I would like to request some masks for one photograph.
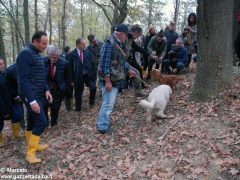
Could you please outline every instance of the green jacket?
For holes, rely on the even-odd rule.
[[[165,58],[164,57],[167,51],[167,44],[166,40],[162,39],[164,40],[159,44],[157,40],[157,36],[153,36],[150,41],[147,48],[148,48],[148,51],[151,55],[152,53],[152,51],[156,51],[156,55],[159,57]]]

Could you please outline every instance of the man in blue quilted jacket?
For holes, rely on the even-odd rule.
[[[17,58],[17,69],[19,89],[19,94],[27,108],[28,114],[28,121],[27,130],[25,134],[27,142],[28,143],[26,160],[30,163],[38,163],[42,160],[36,157],[36,151],[41,151],[47,149],[49,145],[40,145],[40,136],[44,131],[47,126],[48,128],[48,123],[44,109],[46,102],[47,101],[51,103],[52,99],[47,83],[46,72],[43,59],[40,54],[42,52],[47,48],[48,42],[48,38],[46,33],[42,31],[37,31],[32,37],[32,42],[28,45],[22,49]]]

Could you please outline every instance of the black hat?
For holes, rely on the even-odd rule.
[[[128,26],[124,24],[119,24],[116,28],[115,30],[118,32],[121,32],[128,33]]]

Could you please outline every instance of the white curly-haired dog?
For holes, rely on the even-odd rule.
[[[165,118],[167,117],[164,113],[165,108],[169,101],[170,97],[171,93],[172,95],[172,90],[170,86],[168,85],[160,85],[152,90],[147,99],[148,100],[141,100],[139,103],[140,106],[145,107],[147,108],[148,118],[147,116],[147,121],[151,121],[152,119],[152,115],[156,113],[157,117]]]

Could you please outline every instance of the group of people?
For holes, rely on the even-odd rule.
[[[26,160],[30,163],[37,163],[42,161],[36,155],[36,151],[42,151],[48,148],[48,144],[40,144],[40,136],[49,125],[54,126],[58,123],[58,115],[63,99],[67,110],[72,110],[72,100],[74,95],[75,101],[75,111],[82,111],[82,98],[85,85],[89,88],[89,108],[94,107],[97,88],[98,86],[101,93],[102,101],[101,107],[97,117],[97,131],[103,134],[108,133],[112,133],[113,129],[110,126],[110,115],[113,109],[116,99],[118,93],[130,86],[134,89],[135,96],[140,97],[144,97],[147,95],[143,91],[146,86],[143,81],[143,73],[148,69],[148,79],[151,78],[150,72],[154,64],[164,72],[169,74],[173,73],[173,69],[176,68],[178,73],[189,65],[190,61],[189,57],[192,51],[196,38],[196,15],[192,13],[188,20],[190,25],[187,29],[189,34],[180,36],[175,31],[175,25],[172,21],[165,31],[162,30],[155,34],[155,28],[151,26],[148,33],[144,38],[142,35],[142,28],[138,25],[134,25],[130,28],[124,24],[117,25],[114,29],[114,32],[103,42],[99,40],[92,33],[88,37],[89,43],[88,47],[86,40],[80,37],[76,39],[76,47],[71,51],[69,46],[64,47],[63,53],[56,47],[52,45],[48,45],[48,38],[46,33],[42,31],[36,32],[32,37],[31,43],[24,47],[17,57],[16,63],[6,69],[3,60],[0,60],[0,145],[3,145],[3,139],[2,132],[4,120],[10,118],[12,121],[12,128],[14,137],[19,138],[20,123],[25,125],[23,111],[23,103],[27,111],[27,127],[25,131],[25,137],[27,144],[27,149]],[[42,55],[47,48],[47,56]],[[50,120],[47,114],[50,108]],[[137,51],[140,55],[137,59]]]

